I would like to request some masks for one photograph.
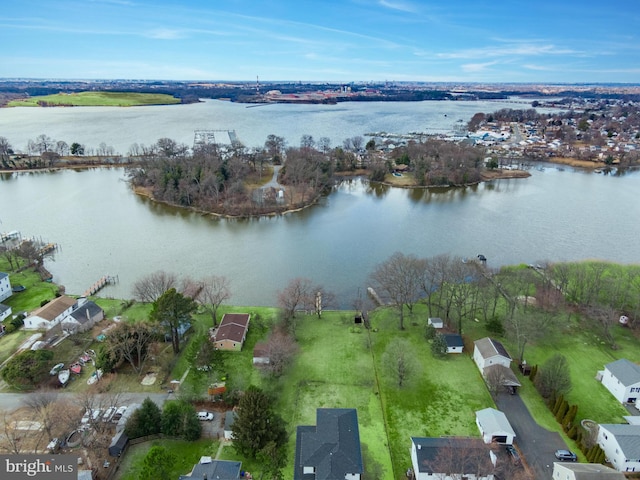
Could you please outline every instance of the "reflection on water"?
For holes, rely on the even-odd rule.
[[[79,294],[104,274],[118,275],[120,283],[104,290],[104,295],[130,299],[132,284],[144,275],[161,269],[196,279],[211,275],[225,275],[231,280],[234,305],[275,305],[277,293],[294,277],[307,277],[337,294],[339,306],[349,307],[358,289],[366,288],[371,269],[397,251],[425,257],[448,253],[470,258],[481,252],[488,257],[490,266],[551,260],[598,258],[624,262],[640,262],[636,239],[640,236],[640,205],[636,194],[640,186],[640,172],[612,175],[586,174],[549,168],[526,179],[505,179],[464,188],[401,189],[368,182],[362,178],[347,178],[315,205],[296,213],[249,219],[225,219],[155,203],[130,191],[121,168],[45,173],[0,174],[0,231],[18,230],[25,236],[38,236],[62,245],[55,261],[47,265],[55,280],[65,286],[70,294]]]

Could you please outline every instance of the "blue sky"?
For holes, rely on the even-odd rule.
[[[433,82],[640,83],[640,5],[637,0],[582,1],[570,0],[438,0],[295,0],[158,1],[130,0],[3,0],[0,10],[0,77],[95,79],[254,80],[258,75],[261,81],[416,81]]]

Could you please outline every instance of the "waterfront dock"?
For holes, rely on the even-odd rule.
[[[118,277],[114,276],[104,275],[83,293],[82,297],[86,297],[94,295],[98,292],[103,288],[108,285],[116,284],[118,281]]]

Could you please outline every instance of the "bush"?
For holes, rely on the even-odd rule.
[[[505,333],[504,327],[501,321],[498,317],[491,317],[487,322],[485,327],[488,332],[494,334],[501,336]]]

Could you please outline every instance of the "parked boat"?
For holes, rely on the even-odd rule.
[[[63,369],[64,365],[64,363],[57,363],[50,371],[50,375],[52,376],[56,375]]]
[[[91,375],[87,381],[87,384],[90,385],[95,384],[102,376],[102,371],[100,368],[93,373]]]
[[[70,370],[68,369],[62,369],[64,370],[60,370],[58,374],[58,378],[61,384],[64,385],[69,381],[70,375]]]
[[[82,370],[82,365],[79,363],[74,363],[74,364],[70,366],[70,371],[75,374],[80,374]]]

